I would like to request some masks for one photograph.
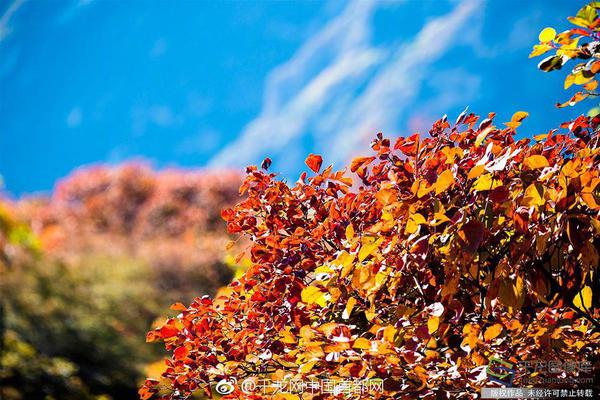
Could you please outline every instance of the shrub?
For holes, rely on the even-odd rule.
[[[480,122],[474,114],[461,115],[452,127],[446,119],[438,120],[425,139],[416,135],[391,142],[380,134],[373,143],[374,155],[353,159],[350,168],[360,177],[360,185],[353,190],[351,179],[329,167],[320,173],[321,158],[312,154],[306,161],[316,176],[302,176],[295,186],[290,187],[267,171],[251,168],[242,188],[249,198],[223,213],[231,233],[243,233],[252,239],[251,257],[253,264],[246,274],[215,299],[199,298],[160,328],[149,333],[148,340],[162,340],[173,353],[162,382],[149,380],[140,392],[145,399],[167,387],[172,391],[161,398],[183,398],[225,377],[267,376],[271,378],[385,378],[386,390],[382,398],[423,396],[429,398],[443,392],[471,393],[483,384],[481,371],[493,355],[506,360],[535,360],[549,357],[570,360],[591,359],[600,340],[597,299],[590,296],[600,283],[597,273],[600,223],[598,117],[576,127],[578,135],[553,132],[534,139],[515,140],[515,127],[525,114],[517,114],[504,130],[495,127],[492,115]]]
[[[61,182],[50,197],[38,197],[12,202],[0,202],[0,287],[6,332],[3,342],[6,348],[0,360],[0,397],[10,399],[54,398],[58,399],[127,398],[133,397],[150,364],[165,356],[162,349],[145,345],[144,334],[174,301],[189,301],[199,293],[214,293],[216,289],[229,281],[233,273],[226,264],[224,247],[229,239],[219,209],[234,203],[238,197],[239,177],[229,172],[192,172],[173,170],[157,172],[142,164],[127,164],[122,166],[84,168]]]

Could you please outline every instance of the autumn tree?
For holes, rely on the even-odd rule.
[[[493,356],[511,363],[540,360],[588,360],[597,370],[600,336],[600,279],[598,275],[600,239],[600,117],[581,117],[549,132],[532,138],[516,139],[516,130],[528,113],[516,112],[510,121],[500,125],[492,112],[485,118],[463,112],[453,123],[444,117],[435,123],[425,138],[417,134],[392,140],[379,133],[371,144],[372,153],[352,160],[348,171],[333,171],[331,166],[323,168],[321,156],[311,154],[305,161],[310,170],[291,186],[269,171],[268,159],[261,168],[249,167],[240,191],[248,198],[222,213],[230,232],[245,236],[252,242],[246,253],[253,263],[244,275],[220,291],[215,298],[199,297],[188,306],[173,305],[179,314],[148,334],[148,341],[163,341],[172,355],[160,380],[148,379],[139,391],[141,398],[185,399],[200,391],[212,396],[214,384],[223,379],[249,380],[383,379],[384,391],[362,393],[360,398],[471,398],[487,383],[485,370]],[[592,3],[571,20],[581,26],[559,35],[545,30],[535,53],[556,48],[558,54],[539,64],[546,71],[579,57],[595,59],[598,33],[597,3]],[[300,398],[295,395],[243,391],[239,385],[223,398]],[[569,78],[589,91],[595,90],[587,71],[595,71],[596,61],[589,61]],[[303,393],[301,398],[334,399],[336,393]],[[526,376],[517,374],[513,379],[517,387]]]
[[[239,174],[225,171],[188,171],[173,169],[157,171],[142,163],[128,163],[118,166],[98,166],[82,168],[61,181],[49,196],[38,195],[18,200],[0,199],[0,399],[9,400],[49,398],[69,400],[134,398],[140,382],[146,375],[155,373],[155,363],[164,357],[163,348],[144,344],[144,335],[150,327],[163,321],[169,305],[176,301],[189,301],[200,293],[211,294],[231,279],[233,273],[224,260],[226,253],[224,247],[230,238],[219,210],[239,202],[238,188],[242,178]]]

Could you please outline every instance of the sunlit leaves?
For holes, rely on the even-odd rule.
[[[361,247],[358,256],[358,261],[361,262],[363,261],[377,250],[380,245],[383,241],[383,238],[379,238],[374,236],[364,236],[361,242]]]
[[[569,22],[577,26],[569,30],[558,34],[553,28],[544,28],[539,35],[540,44],[534,45],[530,57],[538,56],[555,49],[555,54],[546,58],[539,63],[537,67],[546,72],[561,69],[564,64],[573,59],[580,59],[585,61],[576,65],[567,76],[564,83],[564,88],[567,89],[573,85],[583,86],[584,91],[575,93],[570,100],[562,103],[557,103],[557,107],[573,106],[590,95],[594,95],[598,84],[595,77],[599,70],[598,59],[600,55],[597,49],[600,43],[598,39],[600,30],[600,19],[598,15],[598,3],[594,2],[582,7],[574,17],[568,17]]]
[[[510,122],[505,123],[506,126],[512,129],[515,129],[520,126],[523,120],[528,117],[528,113],[523,111],[519,111],[515,113],[514,113],[512,117]]]
[[[427,324],[428,330],[430,334],[436,332],[438,329],[440,322],[440,318],[435,316],[431,316],[428,320]]]
[[[472,191],[490,191],[502,185],[501,181],[497,179],[494,179],[493,175],[489,173],[480,176],[476,179],[471,188]]]
[[[582,312],[577,323],[597,311],[584,291],[580,302],[576,274],[590,276],[598,261],[593,240],[600,230],[597,213],[599,183],[597,121],[584,118],[565,125],[566,133],[552,131],[533,141],[515,139],[515,130],[527,114],[518,111],[504,129],[495,127],[492,114],[476,128],[477,117],[466,113],[458,119],[468,126],[451,127],[445,118],[435,123],[429,137],[400,138],[392,150],[391,141],[378,134],[372,145],[377,155],[357,158],[352,164],[362,183],[353,191],[344,190],[344,175],[321,169],[322,159],[310,156],[314,176],[289,187],[271,174],[251,169],[245,183],[250,197],[224,213],[224,218],[251,238],[252,265],[219,299],[220,308],[202,302],[182,311],[184,325],[200,330],[153,331],[156,339],[164,338],[172,351],[183,346],[191,352],[184,357],[182,349],[171,359],[183,368],[200,359],[199,365],[212,365],[213,353],[234,372],[259,371],[259,364],[278,370],[281,365],[306,376],[378,374],[387,368],[414,393],[422,394],[436,385],[452,391],[453,383],[436,378],[455,370],[466,376],[474,368],[486,365],[486,355],[499,353],[506,358],[543,354],[544,341],[551,334],[565,346],[556,350],[566,358],[585,355],[585,343],[600,342],[587,333],[571,343],[571,327],[556,328],[545,319],[557,320],[572,307]],[[190,382],[181,372],[167,372],[168,380]],[[470,391],[479,387],[477,381],[463,380],[461,384]],[[191,343],[206,336],[207,350]],[[217,371],[197,378],[205,380],[217,375]],[[460,361],[451,359],[458,350],[463,354]],[[391,388],[387,398],[399,395]],[[440,356],[451,361],[440,365]]]
[[[537,183],[533,183],[526,188],[523,199],[523,204],[527,206],[541,206],[545,204],[544,195],[544,189],[541,184],[536,182]]]
[[[311,154],[306,158],[305,162],[306,164],[313,172],[318,173],[320,170],[323,161],[321,156],[319,155]]]
[[[437,179],[435,183],[435,190],[436,194],[439,194],[443,192],[447,189],[454,184],[455,181],[451,170],[446,170],[440,174]]]
[[[302,290],[301,295],[302,301],[308,304],[317,304],[322,307],[326,305],[328,301],[328,294],[324,292],[319,288],[314,286],[308,286]]]
[[[588,286],[584,286],[580,292],[576,294],[573,300],[573,305],[577,308],[584,312],[590,309],[592,305],[592,298],[593,294],[592,289]]]
[[[484,333],[484,339],[485,341],[489,341],[494,339],[499,336],[503,329],[503,328],[502,324],[497,323],[487,328],[486,329]]]
[[[556,36],[556,30],[550,27],[546,27],[540,32],[539,37],[540,42],[549,42],[554,40]]]
[[[542,155],[534,155],[527,157],[523,162],[526,167],[530,169],[536,169],[543,168],[549,166],[549,163],[547,159]]]
[[[348,301],[344,309],[342,316],[343,319],[349,319],[353,309],[356,304],[356,299],[353,297],[351,297]]]
[[[538,56],[544,54],[553,48],[551,46],[547,44],[541,44],[539,45],[534,45],[532,51],[529,55],[530,58]]]
[[[359,175],[363,175],[362,171],[364,171],[364,168],[370,164],[375,158],[376,157],[359,157],[354,159],[353,159],[350,165],[350,168],[351,172],[356,172],[360,170]]]
[[[425,218],[421,214],[417,213],[412,213],[414,214],[411,214],[406,225],[406,233],[408,234],[412,234],[416,232],[419,226],[419,225],[424,224],[427,222]]]

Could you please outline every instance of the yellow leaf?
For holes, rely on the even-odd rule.
[[[495,338],[502,332],[503,328],[501,324],[497,323],[487,328],[484,334],[484,339],[487,341],[491,340]]]
[[[428,186],[426,181],[422,180],[423,179],[418,179],[412,184],[411,189],[412,193],[417,195],[418,199],[424,196],[433,190],[435,188],[432,186]]]
[[[345,232],[346,238],[349,242],[350,241],[354,238],[355,232],[352,224],[349,224],[346,229]]]
[[[383,238],[379,238],[372,236],[363,236],[361,243],[361,247],[358,256],[359,262],[363,261],[377,250],[379,246],[383,241]]]
[[[354,267],[353,262],[356,256],[355,254],[350,254],[346,251],[342,251],[335,260],[330,263],[333,266],[342,267],[341,278],[344,278],[349,275],[353,268]]]
[[[533,48],[532,52],[529,54],[529,58],[532,58],[543,54],[552,49],[552,46],[551,46],[547,44],[542,44],[538,45],[534,45]]]
[[[370,323],[377,315],[377,312],[371,309],[367,310],[369,311],[365,311],[365,316]]]
[[[353,348],[358,349],[369,349],[371,348],[371,344],[369,340],[365,338],[361,337],[357,339],[356,339],[353,345]]]
[[[443,154],[446,156],[446,164],[454,164],[456,158],[460,159],[463,157],[464,151],[464,150],[459,147],[455,147],[451,148],[447,146],[442,149]]]
[[[274,399],[275,400],[298,400],[298,396],[297,394],[289,393],[276,393]]]
[[[280,342],[288,344],[293,344],[297,342],[297,340],[295,336],[290,332],[288,327],[288,329],[284,330],[282,330],[278,333],[282,336],[279,340]]]
[[[540,32],[539,37],[540,42],[545,43],[549,42],[555,39],[556,35],[556,30],[550,27],[546,27]]]
[[[318,361],[311,361],[302,365],[299,372],[302,373],[306,373],[310,372],[316,363]]]
[[[475,141],[475,147],[479,147],[487,136],[489,132],[496,128],[492,125],[490,125],[478,134]]]
[[[345,319],[349,319],[349,318],[356,303],[357,302],[355,298],[351,296],[347,303],[344,311],[342,315],[342,318]]]
[[[389,343],[393,343],[397,330],[393,325],[389,325],[384,328],[383,335],[383,339],[389,342]]]
[[[318,287],[312,286],[307,286],[302,290],[301,295],[302,301],[308,304],[317,304],[324,308],[327,303],[326,293],[322,292]]]
[[[440,321],[439,317],[433,316],[430,318],[429,319],[427,324],[430,335],[431,334],[434,333],[438,329],[440,322]]]
[[[591,308],[592,302],[592,290],[589,286],[585,286],[575,297],[573,300],[573,305],[577,308],[585,312]]]
[[[575,40],[568,44],[566,44],[560,47],[556,52],[557,56],[565,56],[571,58],[575,57],[578,53],[578,49],[577,49],[579,38],[575,39]]]
[[[582,72],[580,71],[581,72],[577,72],[574,76],[574,84],[579,85],[583,85],[589,82],[593,79],[593,76],[587,76],[589,77],[584,76]]]
[[[568,89],[573,84],[575,80],[575,76],[572,74],[568,74],[565,79],[564,85],[564,89]]]
[[[544,190],[542,185],[537,182],[533,183],[525,190],[523,198],[523,204],[527,206],[541,206],[545,204],[545,201],[543,197]]]
[[[521,123],[524,119],[528,117],[528,113],[523,111],[519,111],[515,113],[514,113],[512,117],[510,122],[505,123],[508,127],[512,129],[516,129]]]
[[[485,191],[492,190],[500,186],[501,186],[501,182],[497,179],[493,179],[491,174],[488,173],[480,176],[473,184],[471,190],[476,191]]]
[[[454,177],[451,170],[446,170],[440,174],[437,179],[435,183],[435,188],[436,194],[439,194],[443,192],[447,189],[455,182]]]
[[[315,275],[315,279],[320,282],[326,282],[331,278],[334,271],[329,265],[325,265],[315,269],[314,273]]]
[[[529,157],[527,157],[524,161],[524,165],[530,169],[534,169],[543,168],[549,166],[548,160],[547,160],[545,156],[541,155],[533,155]]]
[[[578,158],[573,160],[569,160],[565,165],[564,164],[561,170],[561,174],[569,178],[575,178],[579,177],[580,173],[581,162]]]
[[[435,212],[434,217],[435,222],[431,222],[433,226],[437,226],[445,222],[447,222],[451,220],[443,213],[436,213]]]
[[[479,327],[473,324],[466,324],[463,328],[463,336],[464,338],[460,346],[468,345],[471,350],[478,344]]]
[[[420,214],[419,213],[415,213],[413,214],[412,214],[407,222],[406,227],[406,233],[408,234],[412,234],[416,232],[419,226],[419,225],[424,224],[427,222],[425,218]]]
[[[583,18],[577,17],[567,17],[567,20],[575,25],[576,25],[587,28],[590,26],[590,22]]]

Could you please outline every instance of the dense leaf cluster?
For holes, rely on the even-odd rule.
[[[385,394],[370,394],[376,398],[426,398],[470,396],[485,383],[483,370],[492,355],[512,362],[543,359],[597,360],[597,346],[600,342],[599,301],[590,294],[600,289],[597,271],[600,234],[600,157],[599,118],[579,118],[567,132],[552,131],[532,139],[515,140],[515,130],[527,113],[517,113],[503,130],[495,125],[493,114],[482,120],[472,114],[462,113],[453,125],[445,118],[436,122],[426,138],[415,135],[391,141],[379,134],[372,144],[374,154],[352,160],[350,167],[359,182],[329,167],[321,171],[322,158],[312,154],[306,161],[315,176],[302,175],[292,187],[264,169],[250,168],[241,189],[248,199],[222,212],[230,232],[245,234],[253,243],[248,251],[253,264],[243,277],[229,285],[215,299],[199,298],[188,307],[175,306],[182,313],[148,335],[149,341],[162,340],[173,353],[162,381],[148,380],[140,392],[143,399],[157,394],[164,399],[186,398],[198,390],[210,391],[209,383],[228,377],[268,377],[272,379],[351,378],[385,378]],[[226,398],[250,398],[238,389]],[[307,395],[303,398],[331,398],[324,394]]]

